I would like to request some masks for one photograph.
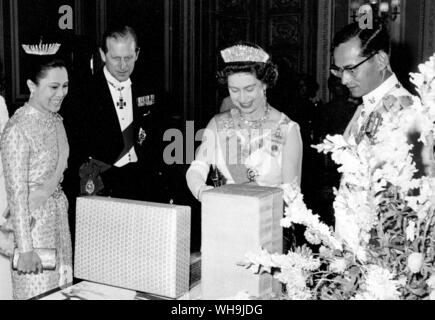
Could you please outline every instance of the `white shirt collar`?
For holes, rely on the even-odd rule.
[[[394,87],[400,88],[401,86],[395,74],[394,73],[380,85],[375,89],[366,95],[362,97],[364,106],[364,110],[368,114],[372,112],[379,104],[383,97],[389,93]]]
[[[106,80],[116,88],[120,88],[121,87],[126,88],[130,87],[132,83],[130,78],[125,81],[121,82],[119,82],[116,78],[111,75],[106,66],[104,66],[103,70]]]

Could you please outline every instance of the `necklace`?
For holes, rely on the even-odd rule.
[[[264,114],[260,119],[254,120],[250,120],[245,117],[242,112],[239,112],[241,122],[246,126],[252,128],[260,128],[263,124],[268,118],[269,117],[270,109],[269,105],[266,105],[266,108]]]

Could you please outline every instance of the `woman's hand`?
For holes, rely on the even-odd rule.
[[[201,203],[202,199],[202,193],[205,191],[210,190],[215,188],[212,186],[207,185],[203,185],[199,190],[198,195],[198,199]]]
[[[28,251],[30,252],[20,253],[18,260],[17,268],[18,272],[19,275],[24,274],[30,274],[34,273],[35,274],[42,273],[43,271],[42,263],[40,258],[37,253],[33,251]]]

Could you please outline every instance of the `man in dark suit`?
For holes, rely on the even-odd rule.
[[[157,201],[154,196],[158,193],[156,183],[160,166],[162,162],[162,135],[160,98],[152,84],[152,79],[142,82],[131,78],[140,50],[137,44],[137,37],[133,28],[125,27],[109,29],[105,32],[100,50],[101,58],[105,65],[90,80],[83,83],[80,90],[70,96],[62,113],[70,144],[69,168],[65,176],[64,188],[73,207],[75,203],[75,198],[80,194],[96,194],[127,199]],[[74,223],[74,217],[69,222]],[[101,190],[101,183],[105,187]]]

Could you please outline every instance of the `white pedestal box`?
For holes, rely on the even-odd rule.
[[[280,292],[281,285],[269,274],[255,275],[249,269],[236,265],[243,260],[248,252],[258,252],[262,247],[270,252],[282,253],[283,236],[280,221],[283,216],[283,201],[281,189],[248,185],[238,185],[232,184],[204,192],[202,199],[202,210],[201,287],[203,299],[215,299],[231,297],[242,291],[246,291],[251,295],[258,297],[265,294]]]

